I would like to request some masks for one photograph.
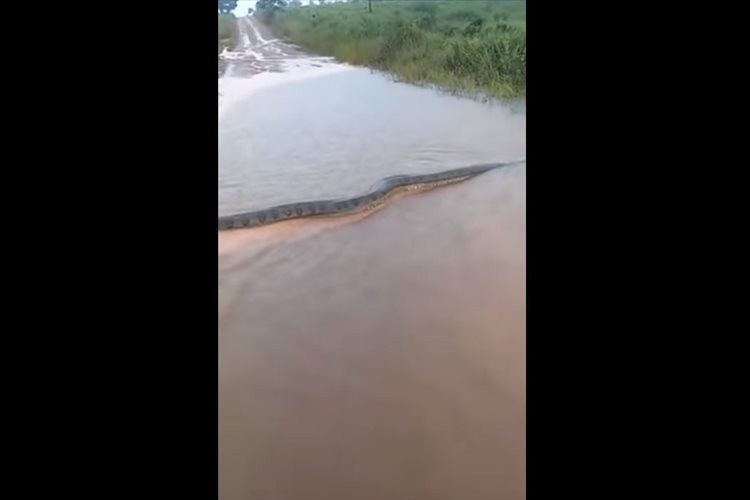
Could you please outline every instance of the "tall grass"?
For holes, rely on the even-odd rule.
[[[287,9],[276,12],[266,20],[277,34],[318,53],[330,55],[349,63],[368,66],[390,72],[402,80],[419,84],[433,84],[454,92],[497,97],[514,97],[525,95],[526,58],[525,1],[512,2],[482,1],[433,2],[429,1],[373,2],[373,12],[368,14],[367,2],[342,3]]]
[[[224,48],[233,44],[236,30],[236,17],[232,14],[218,14],[218,52],[221,53]]]

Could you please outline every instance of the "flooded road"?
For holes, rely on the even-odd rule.
[[[287,222],[258,229],[220,233],[219,278],[219,474],[221,499],[510,500],[525,498],[525,164],[489,172],[466,182],[398,199],[369,216]],[[219,214],[223,215],[288,202],[356,195],[387,175],[427,173],[479,163],[525,159],[525,111],[522,103],[488,105],[398,83],[376,73],[304,54],[300,49],[277,40],[253,19],[240,20],[242,45],[234,52],[224,53],[219,102]]]

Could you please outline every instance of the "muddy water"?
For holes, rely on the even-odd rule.
[[[220,235],[219,278],[219,400],[220,499],[349,500],[523,499],[525,488],[525,165],[490,172],[467,182],[399,199],[367,217],[292,222]],[[225,92],[220,99],[219,214],[226,214],[284,202],[358,194],[386,175],[432,172],[472,164],[525,158],[525,114],[522,106],[487,105],[397,83],[371,72],[308,58],[282,44],[277,50],[289,56],[273,62],[274,70],[235,76],[243,71],[237,66],[219,83]],[[247,25],[248,43],[256,53],[272,36]],[[258,61],[247,51],[240,64]]]

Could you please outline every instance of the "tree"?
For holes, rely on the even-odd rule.
[[[227,14],[231,12],[237,8],[237,0],[218,0],[218,6],[219,12],[223,14]]]
[[[256,11],[260,14],[268,19],[270,19],[276,11],[284,8],[287,4],[287,0],[258,0],[256,4]]]
[[[286,6],[287,4],[286,0],[258,0],[256,4],[256,10],[260,11],[263,10],[270,11],[280,9]]]

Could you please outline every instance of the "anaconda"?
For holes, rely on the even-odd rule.
[[[432,174],[412,175],[398,175],[385,178],[376,183],[370,190],[359,196],[334,200],[307,201],[280,205],[265,209],[219,217],[218,222],[219,231],[255,227],[292,219],[327,216],[343,216],[378,209],[392,196],[400,191],[415,192],[422,191],[467,180],[488,171],[526,162],[522,160],[513,162],[482,164],[453,169]]]

